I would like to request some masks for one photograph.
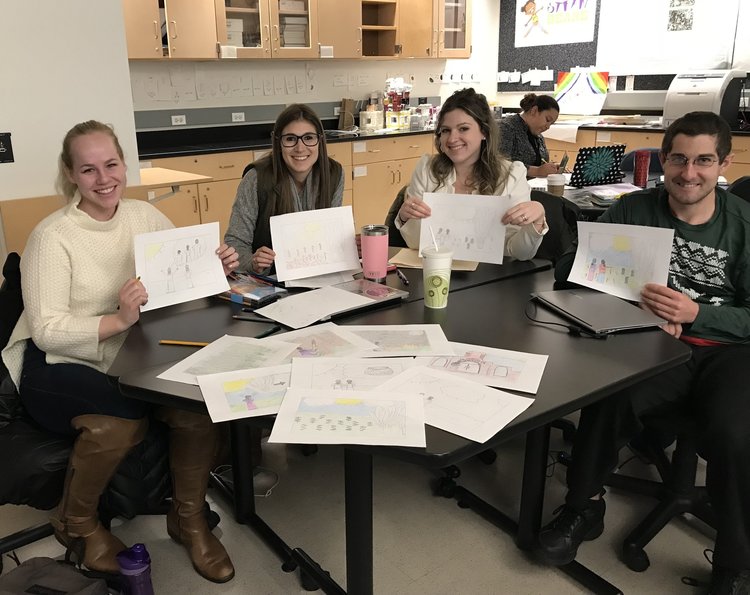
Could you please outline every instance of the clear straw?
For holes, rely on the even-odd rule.
[[[432,225],[428,226],[436,252],[440,251],[439,250],[439,249],[434,232],[431,226]]]

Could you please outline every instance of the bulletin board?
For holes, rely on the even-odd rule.
[[[596,33],[592,42],[563,44],[515,48],[516,0],[501,0],[499,26],[498,71],[516,71],[524,72],[534,68],[544,69],[548,67],[555,70],[555,81],[557,71],[565,71],[578,66],[585,67],[595,65],[597,53]],[[521,91],[531,92],[542,91],[553,91],[554,81],[548,82],[543,81],[538,87],[523,83],[497,83],[498,92]],[[600,12],[600,3],[597,3],[594,31],[598,31]]]

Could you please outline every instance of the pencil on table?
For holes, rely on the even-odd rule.
[[[210,344],[207,342],[187,341],[175,340],[160,340],[159,343],[161,345],[176,345],[181,346],[204,347]]]

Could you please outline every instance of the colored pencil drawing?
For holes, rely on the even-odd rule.
[[[346,328],[375,345],[376,349],[370,354],[363,355],[363,357],[377,357],[417,355],[453,355],[454,353],[443,332],[440,325],[387,325],[347,326]]]
[[[329,322],[321,325],[277,335],[277,339],[297,344],[297,349],[290,357],[303,358],[338,357],[356,355],[373,350],[374,345],[341,327]]]
[[[306,360],[294,359],[292,365],[292,387],[300,388],[330,389],[336,391],[371,390],[381,385],[413,365],[413,358],[359,358],[320,358],[313,360]]]
[[[503,378],[510,382],[516,382],[522,373],[525,362],[519,358],[497,357],[493,359],[487,352],[475,350],[467,351],[461,355],[445,357],[446,356],[436,357],[431,360],[429,367],[472,376]]]

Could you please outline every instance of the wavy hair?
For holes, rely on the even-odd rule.
[[[74,196],[77,190],[77,185],[68,179],[68,173],[72,172],[73,166],[73,158],[71,152],[71,146],[73,141],[77,138],[88,134],[99,133],[103,133],[111,138],[118,154],[119,158],[124,162],[124,154],[121,146],[112,126],[95,120],[90,120],[74,125],[66,134],[63,140],[62,147],[58,162],[58,172],[55,186],[58,192],[69,200]]]
[[[469,183],[478,193],[487,195],[495,193],[496,188],[505,186],[511,169],[511,163],[499,154],[499,131],[484,94],[478,94],[473,88],[467,88],[455,92],[444,102],[440,110],[436,128],[435,145],[438,153],[432,157],[430,168],[431,174],[437,183],[436,189],[443,184],[454,168],[453,163],[442,151],[440,144],[441,128],[446,114],[457,109],[462,110],[475,120],[485,138],[481,144],[479,157],[474,165]]]

